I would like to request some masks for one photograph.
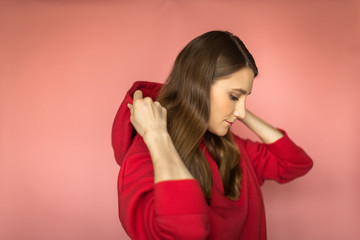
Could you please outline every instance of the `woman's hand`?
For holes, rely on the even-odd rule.
[[[154,168],[154,181],[155,183],[168,180],[193,179],[193,177],[181,159],[175,147],[167,130],[167,112],[165,108],[161,106],[159,102],[153,102],[151,98],[143,98],[142,91],[138,90],[134,93],[133,101],[133,105],[128,104],[131,114],[130,120],[138,133],[143,137],[144,141],[148,148],[150,153]]]
[[[160,105],[157,101],[153,102],[151,98],[147,97],[143,98],[142,92],[140,90],[136,90],[133,96],[133,105],[129,103],[128,106],[131,113],[130,120],[138,133],[144,138],[150,133],[163,133],[167,132],[167,112],[165,108]]]

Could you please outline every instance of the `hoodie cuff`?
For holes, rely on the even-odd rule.
[[[280,131],[284,134],[284,136],[278,140],[273,143],[269,144],[265,144],[270,152],[283,159],[290,159],[294,158],[295,155],[299,153],[299,149],[301,152],[301,149],[290,139],[285,131],[281,129],[277,129]]]
[[[157,215],[173,215],[196,214],[206,214],[207,211],[205,199],[199,184],[196,179],[187,179],[185,180],[176,180],[164,181],[156,183],[154,191],[155,193],[155,211]]]

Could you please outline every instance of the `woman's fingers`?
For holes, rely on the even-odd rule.
[[[133,102],[134,102],[139,99],[143,99],[143,95],[141,91],[140,90],[136,90],[133,96]]]
[[[143,94],[140,90],[136,90],[133,95],[133,103],[128,103],[127,105],[130,111],[130,120],[137,132],[142,136],[147,132],[156,130],[155,132],[163,131],[167,131],[166,122],[167,111],[158,101],[154,101],[149,97],[143,98]]]
[[[133,112],[133,105],[129,103],[128,102],[127,106],[130,110],[131,115]]]
[[[163,107],[161,105],[158,101],[155,101],[154,103],[153,101],[154,107],[155,105],[158,110],[159,114],[160,114],[166,118],[167,112],[167,110]]]

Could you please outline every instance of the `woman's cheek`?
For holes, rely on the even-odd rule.
[[[222,111],[227,115],[231,115],[232,114],[234,110],[234,106],[233,101],[227,100],[225,102],[224,100],[221,106]]]

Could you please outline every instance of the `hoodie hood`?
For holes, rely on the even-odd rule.
[[[130,120],[130,111],[127,105],[128,103],[133,104],[133,95],[136,90],[141,90],[144,98],[147,97],[151,97],[155,101],[163,84],[150,82],[140,81],[136,81],[132,86],[127,92],[118,110],[113,123],[112,130],[112,146],[114,151],[114,155],[117,163],[121,166],[125,156],[132,143],[132,141],[136,134],[137,134]]]

